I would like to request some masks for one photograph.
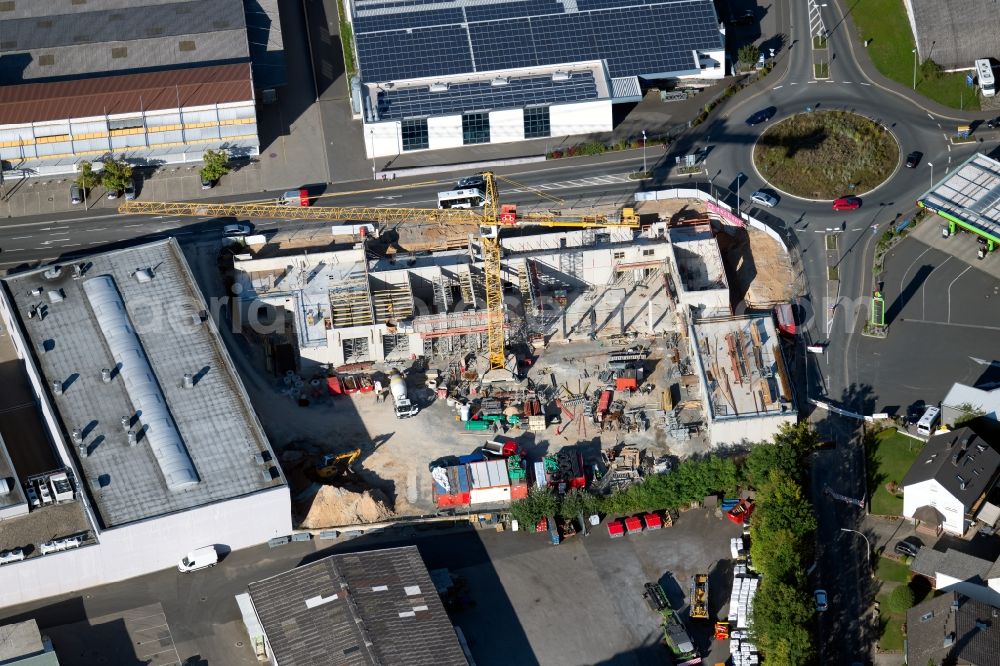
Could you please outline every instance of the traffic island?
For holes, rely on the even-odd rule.
[[[754,148],[753,157],[756,169],[770,185],[784,192],[807,199],[830,200],[847,195],[861,195],[874,189],[890,177],[899,162],[899,148],[895,138],[886,128],[861,115],[842,111],[811,111],[796,115],[776,123],[759,138]]]

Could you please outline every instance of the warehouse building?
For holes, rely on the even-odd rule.
[[[332,663],[356,666],[467,666],[470,662],[449,619],[437,589],[415,545],[364,552],[334,555],[249,585],[248,594],[237,597],[252,641],[257,645],[259,637],[270,663],[285,666],[310,666],[315,664]]]
[[[45,434],[23,439],[3,436],[15,467],[23,460],[17,475],[29,510],[3,520],[0,541],[6,563],[0,564],[0,605],[7,605],[128,578],[175,565],[191,549],[212,545],[238,550],[291,532],[289,488],[177,243],[172,239],[89,257],[84,263],[40,268],[5,278],[0,306],[4,326],[29,381],[32,401],[40,411]]]
[[[640,101],[645,80],[720,79],[725,75],[724,36],[712,0],[505,0],[419,0],[403,3],[385,3],[378,0],[351,0],[350,11],[359,70],[353,89],[355,112],[362,118],[367,157],[393,156],[405,152],[612,131],[613,104]]]
[[[73,0],[55,0],[47,2],[0,2],[0,156],[8,176],[71,173],[80,160],[97,161],[108,155],[121,156],[137,166],[200,160],[204,150],[226,148],[232,155],[247,156],[259,153],[254,84],[258,71],[264,88],[283,84],[285,76],[276,1],[267,0],[247,18],[242,0],[100,0],[83,3]],[[254,48],[248,42],[248,29],[254,34]]]

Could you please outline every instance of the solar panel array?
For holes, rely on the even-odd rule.
[[[354,30],[361,73],[365,82],[379,82],[604,59],[612,77],[694,72],[698,66],[691,51],[723,49],[724,44],[712,0],[676,0],[660,2],[653,0],[488,0],[409,0],[375,2],[353,0]]]
[[[500,108],[515,108],[535,104],[556,104],[598,98],[597,86],[592,72],[574,72],[568,81],[553,81],[550,76],[511,78],[506,86],[494,86],[488,81],[451,84],[447,92],[431,92],[428,87],[408,88],[379,91],[377,97],[377,106],[380,119],[386,120],[490,110]]]

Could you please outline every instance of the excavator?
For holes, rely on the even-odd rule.
[[[361,454],[361,448],[352,451],[340,454],[325,454],[316,465],[315,472],[320,479],[331,480],[347,475],[352,476],[356,474],[351,466]]]
[[[530,226],[581,228],[598,228],[615,227],[638,228],[638,218],[633,208],[624,208],[618,220],[602,215],[568,217],[546,213],[519,214],[515,204],[500,204],[496,175],[488,170],[481,174],[484,182],[485,202],[481,210],[463,209],[438,209],[382,207],[286,206],[275,203],[237,203],[124,201],[118,206],[121,214],[144,214],[164,216],[231,217],[250,219],[310,220],[353,222],[375,222],[381,225],[406,222],[469,225],[478,225],[484,269],[487,310],[487,336],[489,369],[482,379],[486,382],[514,381],[514,375],[507,367],[504,326],[505,319],[501,260],[500,229],[507,227]]]

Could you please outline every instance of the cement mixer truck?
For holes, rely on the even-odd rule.
[[[398,371],[394,369],[391,373],[389,379],[389,388],[393,400],[395,416],[400,419],[410,417],[416,415],[419,410],[407,397],[407,390],[406,381]]]

